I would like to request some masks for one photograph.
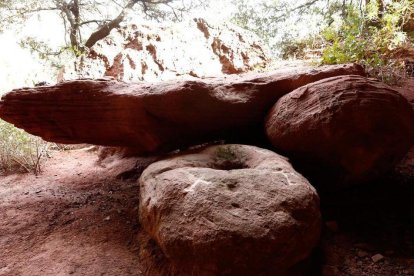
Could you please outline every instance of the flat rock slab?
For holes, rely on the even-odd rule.
[[[317,173],[319,178],[331,179],[329,185],[336,186],[345,183],[365,181],[380,176],[391,168],[403,158],[413,143],[414,125],[414,115],[411,105],[401,94],[379,81],[358,76],[339,76],[322,80],[302,87],[281,98],[272,109],[267,118],[266,129],[269,139],[274,146],[306,167],[310,174]]]
[[[184,154],[154,163],[145,170],[140,179],[140,221],[142,225],[176,267],[197,275],[254,275],[265,272],[281,273],[307,257],[320,238],[320,222],[319,199],[315,190],[306,179],[296,172],[285,158],[273,152],[255,147],[233,144],[214,146]]]
[[[48,141],[63,143],[86,143],[100,145],[134,147],[138,153],[151,153],[159,151],[167,151],[219,139],[226,139],[234,137],[242,141],[247,138],[263,135],[262,125],[264,117],[276,101],[282,96],[303,85],[322,79],[338,75],[357,74],[364,74],[362,68],[356,65],[339,65],[313,68],[282,70],[264,74],[254,74],[190,81],[177,81],[154,83],[126,83],[109,80],[79,80],[63,82],[56,85],[17,89],[3,96],[0,105],[0,117],[5,120],[23,129]]]

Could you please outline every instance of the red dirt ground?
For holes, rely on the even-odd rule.
[[[139,186],[135,180],[120,180],[116,176],[134,167],[137,159],[124,159],[120,161],[115,158],[107,158],[104,162],[98,163],[97,153],[84,150],[73,150],[62,152],[54,152],[43,167],[42,175],[20,174],[0,177],[0,275],[165,275],[165,261],[156,248],[143,233],[137,219]],[[325,228],[321,244],[311,260],[313,271],[308,275],[371,275],[414,275],[414,206],[411,201],[414,196],[413,177],[394,182],[396,178],[384,179],[383,183],[374,183],[363,189],[346,191],[341,194],[322,198],[324,220],[335,221],[333,229]],[[385,258],[375,263],[371,257],[381,253]],[[410,173],[414,172],[414,157],[408,167]]]
[[[62,152],[55,152],[44,166],[44,171],[39,177],[31,174],[11,175],[0,178],[0,275],[141,275],[143,270],[139,258],[139,247],[135,239],[140,228],[137,221],[138,189],[137,181],[122,181],[115,178],[117,174],[130,168],[136,163],[131,159],[97,165],[97,154],[82,150]]]

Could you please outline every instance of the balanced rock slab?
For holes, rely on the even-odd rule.
[[[207,272],[211,275],[220,275],[225,272],[229,275],[252,275],[264,271],[281,273],[298,262],[306,258],[319,240],[320,224],[319,198],[315,190],[308,181],[293,169],[287,159],[273,152],[252,146],[231,144],[214,146],[184,154],[154,163],[145,170],[140,179],[140,203],[139,212],[141,224],[175,266],[200,275]]]
[[[340,65],[315,68],[307,68],[283,70],[262,74],[253,74],[189,81],[174,81],[154,83],[127,83],[104,79],[98,80],[79,80],[63,82],[56,85],[17,89],[3,96],[0,103],[0,118],[48,141],[63,143],[85,143],[108,146],[122,146],[135,148],[137,153],[152,153],[158,151],[166,151],[219,139],[236,138],[241,139],[264,135],[262,129],[263,119],[276,101],[285,94],[303,85],[328,77],[347,74],[363,74],[362,68],[356,65]]]
[[[268,116],[266,123],[266,130],[268,137],[275,148],[280,150],[306,167],[310,172],[333,179],[331,185],[342,183],[365,181],[379,176],[394,166],[407,152],[413,143],[414,125],[414,114],[411,106],[403,96],[388,86],[378,81],[358,76],[339,76],[322,80],[302,87],[282,97],[274,106]]]

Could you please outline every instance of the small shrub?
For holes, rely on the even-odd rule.
[[[366,7],[366,13],[361,13],[361,11],[353,6],[349,6],[345,17],[339,26],[330,26],[325,29],[322,34],[328,45],[323,51],[322,59],[322,63],[327,64],[336,64],[354,62],[361,64],[365,67],[369,75],[376,77],[388,83],[395,83],[405,76],[404,61],[399,57],[395,55],[409,45],[407,38],[406,33],[402,31],[402,23],[411,1],[392,2],[383,13],[379,13],[376,1],[372,1],[370,5]]]
[[[31,135],[20,129],[19,129],[8,123],[0,120],[0,171],[6,174],[16,172],[31,172],[37,175],[41,172],[41,165],[45,158],[48,156],[49,144],[38,137]]]
[[[282,59],[286,60],[293,59],[307,60],[311,61],[316,60],[320,58],[322,49],[325,47],[324,40],[320,35],[315,35],[315,36],[297,40],[288,40],[280,44],[281,48],[281,55]]]

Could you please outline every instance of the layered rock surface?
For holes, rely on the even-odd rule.
[[[254,69],[266,67],[270,61],[269,52],[262,41],[254,34],[229,23],[222,24],[219,26],[208,22],[203,19],[195,19],[190,21],[167,26],[153,25],[130,25],[114,29],[108,37],[98,42],[90,51],[77,62],[77,72],[66,71],[65,78],[69,79],[79,75],[83,77],[98,78],[105,76],[111,76],[118,80],[129,81],[149,81],[168,80],[180,78],[205,77],[226,74],[237,74],[250,71]]]
[[[262,135],[263,119],[272,106],[280,97],[297,88],[309,83],[332,76],[351,74],[363,74],[362,68],[355,65],[337,65],[320,67],[283,70],[262,74],[256,74],[192,81],[177,81],[154,83],[126,83],[109,80],[81,80],[62,82],[57,85],[17,89],[3,96],[0,105],[0,117],[9,122],[49,141],[64,143],[87,143],[101,145],[134,147],[138,153],[150,153],[160,151],[166,151],[219,139],[235,139],[241,142]]]
[[[144,228],[157,243],[167,257],[178,267],[189,271],[191,275],[256,275],[265,271],[283,275],[284,271],[308,256],[319,239],[320,227],[319,198],[316,192],[306,179],[296,172],[285,158],[270,151],[251,146],[235,145],[219,145],[169,158],[150,165],[143,173],[140,179],[140,221]]]
[[[380,175],[388,170],[405,155],[413,143],[414,125],[414,114],[411,106],[403,96],[388,86],[378,81],[358,76],[340,76],[322,80],[302,87],[282,97],[271,110],[266,123],[266,131],[271,142],[275,147],[306,166],[309,172],[318,174],[326,180],[331,173],[334,180],[329,184],[334,186],[344,182],[368,180]]]

